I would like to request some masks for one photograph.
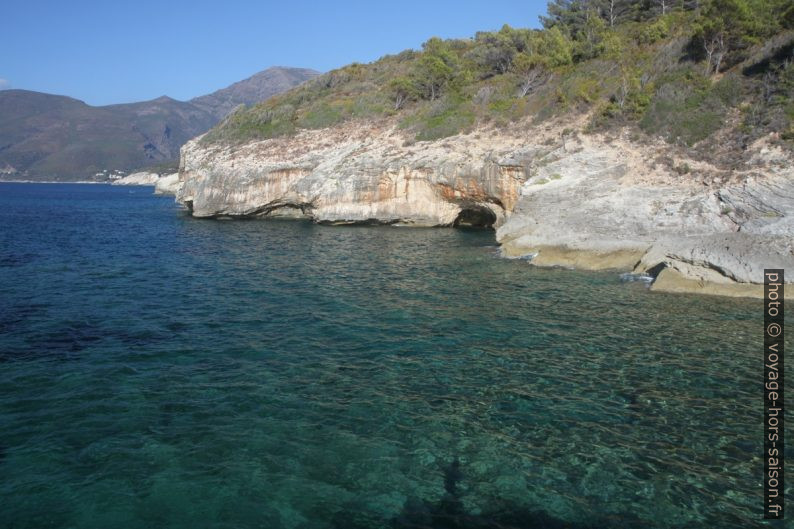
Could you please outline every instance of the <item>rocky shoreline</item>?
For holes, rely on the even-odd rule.
[[[164,195],[175,195],[178,189],[179,181],[179,177],[178,173],[164,174],[146,171],[141,171],[129,175],[111,182],[114,185],[152,186],[155,186],[155,194]]]
[[[297,217],[327,224],[388,224],[418,226],[494,226],[504,256],[528,258],[533,265],[620,270],[653,277],[652,290],[761,297],[763,268],[785,268],[788,282],[794,281],[794,167],[790,156],[766,138],[749,147],[746,163],[732,170],[687,157],[663,142],[634,142],[628,130],[611,136],[570,132],[582,129],[582,123],[558,122],[537,126],[524,122],[503,129],[481,128],[467,134],[430,142],[411,142],[393,122],[350,122],[329,129],[301,131],[294,136],[232,146],[203,143],[200,137],[183,146],[178,179],[168,177],[169,191],[197,217]]]
[[[572,149],[553,152],[536,173],[523,184],[519,203],[506,223],[497,230],[497,238],[507,256],[533,256],[532,263],[541,266],[566,266],[584,269],[616,269],[653,276],[652,290],[739,296],[762,297],[763,268],[781,268],[794,271],[794,170],[786,154],[779,149],[763,145],[754,146],[754,153],[742,169],[720,173],[714,169],[690,160],[696,171],[710,175],[705,181],[692,174],[679,175],[646,161],[655,159],[646,150],[619,140],[608,143],[597,137],[583,137]]]

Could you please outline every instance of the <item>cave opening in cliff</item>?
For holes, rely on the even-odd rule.
[[[662,271],[668,266],[663,262],[647,269],[645,275],[649,276],[655,280]]]
[[[453,227],[460,228],[492,228],[498,218],[491,209],[485,206],[477,205],[468,205],[463,207],[453,223]]]

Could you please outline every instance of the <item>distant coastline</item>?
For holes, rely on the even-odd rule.
[[[16,183],[39,184],[81,184],[104,185],[111,185],[113,182],[81,181],[54,181],[32,180],[0,180],[0,183]],[[141,187],[154,187],[154,185],[138,185]]]
[[[180,147],[189,139],[206,132],[239,105],[251,105],[287,90],[315,77],[319,72],[301,68],[273,67],[215,92],[186,101],[180,101],[164,96],[152,100],[95,107],[67,96],[17,89],[0,91],[0,143],[3,147],[0,157],[0,175],[15,178],[23,176],[44,177],[54,174],[71,179],[102,178],[101,173],[128,173],[154,165],[173,165],[178,159]],[[68,131],[79,130],[76,135]]]

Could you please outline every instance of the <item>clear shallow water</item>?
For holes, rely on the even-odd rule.
[[[650,293],[641,283],[622,283],[617,274],[534,269],[521,261],[496,259],[492,232],[326,227],[291,221],[205,221],[189,218],[168,199],[150,196],[150,188],[67,185],[0,184],[0,527],[193,527],[338,528],[391,527],[743,528],[761,526],[761,302]]]

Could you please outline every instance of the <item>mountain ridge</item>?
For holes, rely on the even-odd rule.
[[[188,102],[208,110],[220,120],[241,103],[249,105],[265,100],[277,94],[285,91],[311,78],[317,76],[319,72],[310,69],[279,66],[274,66],[206,95],[191,98]]]
[[[128,172],[156,165],[172,163],[178,159],[180,147],[191,138],[203,133],[216,124],[232,109],[242,104],[249,105],[262,101],[316,76],[318,72],[303,68],[271,67],[217,91],[183,102],[166,95],[145,101],[97,106],[93,106],[73,97],[19,89],[0,91],[0,179],[49,180],[104,180],[114,172]]]

